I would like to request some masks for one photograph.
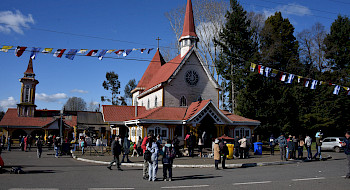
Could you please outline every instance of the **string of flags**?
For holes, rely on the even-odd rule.
[[[114,49],[104,49],[100,50],[94,49],[89,51],[88,49],[71,49],[67,51],[66,50],[68,49],[57,49],[53,54],[54,57],[61,58],[64,54],[67,59],[73,60],[77,54],[88,56],[92,56],[96,57],[97,56],[99,60],[103,60],[103,59],[106,54],[110,54],[115,53],[118,57],[120,56],[127,57],[131,52],[140,51],[141,54],[145,53],[150,54],[150,52],[155,48],[134,48],[132,49],[118,49],[120,50]],[[53,52],[54,48],[49,48],[31,47],[33,48],[29,51],[30,53],[30,57],[31,59],[35,59],[37,57],[38,53],[46,54],[50,54]],[[3,46],[1,47],[0,51],[4,52],[8,52],[10,50],[15,50],[15,54],[17,57],[21,57],[24,52],[27,51],[27,47],[22,46],[18,46],[14,49],[14,46]],[[64,53],[67,52],[66,54]]]
[[[286,83],[287,84],[292,84],[294,79],[297,79],[297,82],[302,84],[307,88],[314,90],[316,89],[317,85],[325,85],[334,86],[333,93],[334,95],[338,95],[341,91],[345,91],[346,95],[350,95],[350,88],[348,87],[343,86],[335,84],[317,80],[285,72],[275,69],[261,65],[255,64],[256,63],[251,63],[250,70],[251,72],[255,72],[255,69],[261,75],[262,75],[269,78],[276,78],[276,79]]]

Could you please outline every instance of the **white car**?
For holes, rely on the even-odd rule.
[[[344,140],[344,137],[326,137],[328,138],[324,138],[321,146],[321,150],[327,150],[334,151],[338,153],[344,148],[342,147],[341,142],[345,141]]]

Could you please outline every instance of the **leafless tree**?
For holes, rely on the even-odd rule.
[[[86,103],[82,98],[78,97],[72,97],[68,99],[64,106],[64,110],[69,111],[84,111],[88,108],[86,108]]]
[[[89,105],[88,106],[87,111],[98,112],[100,111],[100,107],[99,103],[94,101],[90,101]]]
[[[228,3],[222,0],[193,0],[193,6],[194,16],[196,27],[196,32],[199,38],[198,50],[205,62],[209,67],[211,71],[213,76],[217,75],[215,68],[216,59],[219,54],[218,48],[214,46],[213,40],[218,37],[218,35],[222,28],[225,22],[225,16],[228,7]],[[186,9],[186,5],[173,9],[166,13],[165,14],[175,35],[175,43],[177,47],[174,51],[179,52],[179,45],[178,40],[182,33],[184,16]]]

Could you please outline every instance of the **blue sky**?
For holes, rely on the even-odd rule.
[[[161,46],[167,46],[174,41],[174,35],[164,13],[172,9],[186,4],[186,0],[129,0],[125,1],[117,0],[94,1],[90,0],[71,0],[49,1],[37,0],[29,1],[1,0],[0,4],[0,46],[6,45],[34,47],[53,48],[77,49],[121,49],[144,48],[156,48],[158,35],[161,39]],[[107,71],[114,71],[119,74],[122,96],[125,83],[134,78],[139,81],[149,62],[120,59],[110,59],[106,58],[101,61],[94,57],[78,56],[73,61],[65,58],[57,58],[50,55],[39,54],[34,62],[34,71],[38,80],[36,103],[39,109],[60,109],[68,98],[73,96],[82,97],[87,102],[100,102],[100,95],[108,95],[101,85]],[[322,23],[328,31],[337,14],[350,15],[350,0],[309,0],[305,1],[297,0],[292,1],[282,0],[246,0],[241,2],[246,10],[265,13],[267,15],[273,14],[276,10],[282,11],[283,17],[288,17],[298,32],[310,27],[316,22]],[[0,107],[5,110],[9,107],[15,107],[20,98],[20,79],[26,69],[30,55],[27,51],[18,59],[12,50],[6,53],[0,51]],[[127,57],[131,58],[151,60],[154,50],[150,55],[133,52]],[[45,31],[46,30],[100,37],[105,39],[98,39]],[[5,22],[12,25],[5,25],[1,22]]]

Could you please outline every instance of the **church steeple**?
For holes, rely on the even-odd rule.
[[[19,80],[22,83],[21,88],[21,95],[20,102],[17,106],[18,115],[22,117],[34,117],[34,112],[36,107],[35,102],[35,96],[36,86],[39,82],[35,79],[35,75],[33,71],[33,66],[32,59],[30,59],[28,65],[27,69],[24,73],[24,77]]]
[[[181,57],[183,57],[188,51],[192,46],[197,46],[197,43],[199,40],[195,30],[195,26],[193,13],[192,4],[191,0],[188,0],[187,3],[185,17],[184,21],[183,30],[182,34],[179,40],[181,51]]]

